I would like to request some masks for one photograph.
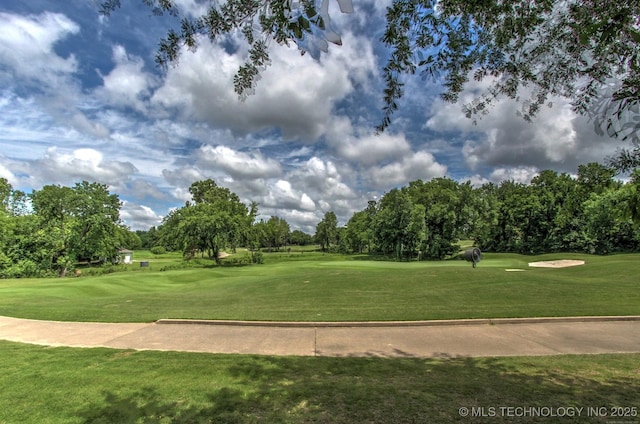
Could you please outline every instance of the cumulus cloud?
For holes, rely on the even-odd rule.
[[[311,211],[315,210],[316,206],[315,202],[305,193],[293,188],[290,182],[282,180],[279,180],[270,187],[267,195],[262,198],[261,204],[268,208],[275,209],[291,209],[301,211]]]
[[[207,145],[200,148],[197,154],[199,167],[206,169],[212,168],[221,170],[225,172],[233,178],[243,180],[247,179],[268,178],[280,176],[282,173],[281,165],[273,159],[264,157],[260,152],[245,153],[236,151],[226,146],[218,146],[214,147]]]
[[[592,131],[593,127],[585,118],[575,114],[566,100],[559,98],[552,99],[553,107],[543,107],[531,123],[516,115],[522,106],[513,99],[501,99],[496,101],[489,114],[477,120],[477,125],[464,116],[460,105],[471,101],[478,91],[485,88],[491,81],[474,82],[462,93],[460,104],[449,104],[437,100],[431,109],[432,114],[424,125],[428,128],[437,131],[464,131],[469,137],[463,148],[463,154],[470,169],[475,169],[481,166],[500,167],[534,167],[540,169],[560,169],[566,171],[574,171],[578,165],[594,160],[601,160],[608,154],[612,154],[620,143],[619,141],[598,136]],[[523,99],[528,94],[523,92]]]
[[[383,161],[387,161],[402,158],[411,153],[411,147],[403,134],[392,134],[388,132],[377,135],[373,134],[369,128],[356,132],[353,128],[349,118],[345,117],[335,117],[327,134],[327,142],[336,152],[339,157],[351,161],[364,165],[371,165]]]
[[[315,156],[309,159],[301,166],[289,173],[288,178],[295,187],[304,187],[307,192],[309,192],[312,198],[321,200],[355,199],[357,196],[345,181],[343,181],[343,176],[339,171],[335,163],[330,160],[323,160]]]
[[[14,174],[7,168],[1,163],[0,164],[0,178],[4,178],[5,179],[11,184],[15,184],[16,180]],[[2,159],[0,155],[0,163]]]
[[[97,95],[104,97],[109,104],[122,107],[130,107],[141,112],[145,112],[147,108],[144,100],[151,94],[150,90],[156,83],[156,79],[152,74],[143,71],[144,63],[141,58],[129,55],[123,46],[118,45],[113,48],[113,60],[116,66],[106,75],[101,75],[103,82],[103,86],[96,91]]]
[[[199,0],[175,0],[174,4],[175,3],[182,13],[189,15],[193,17],[199,17],[206,13],[208,9],[207,2]]]
[[[153,226],[158,226],[161,222],[163,217],[155,213],[150,207],[133,203],[123,200],[120,212],[120,217],[125,224],[133,230],[146,230]]]
[[[80,26],[63,14],[45,12],[39,15],[29,15],[25,16],[6,13],[0,13],[0,81],[7,89],[22,92],[28,87],[32,91],[31,96],[37,98],[39,107],[60,123],[76,130],[81,133],[97,137],[108,137],[108,130],[104,126],[88,118],[80,105],[81,91],[76,77],[81,66],[73,53],[64,58],[58,54],[55,49],[57,43],[80,32]],[[3,73],[3,68],[10,71]]]
[[[64,15],[46,12],[40,15],[23,16],[6,13],[0,13],[0,62],[14,70],[17,77],[42,83],[54,88],[66,75],[76,72],[78,65],[76,58],[72,55],[67,58],[60,57],[54,50],[54,45],[60,40],[71,34],[75,34],[80,31],[80,27]]]
[[[184,165],[173,169],[164,169],[162,173],[168,183],[179,188],[186,189],[194,182],[204,180],[210,178],[196,167],[189,165]]]
[[[489,178],[493,183],[498,183],[509,180],[525,184],[529,184],[533,178],[539,174],[539,169],[532,167],[518,166],[520,167],[504,168],[497,168],[492,171]]]
[[[345,35],[350,41],[340,48],[334,49],[317,61],[307,56],[301,57],[297,50],[276,45],[270,50],[272,63],[263,73],[254,94],[242,102],[233,90],[233,77],[242,63],[244,46],[238,44],[238,51],[231,53],[226,49],[203,40],[196,53],[182,52],[180,66],[169,69],[163,85],[153,94],[152,101],[159,108],[179,111],[183,119],[201,120],[219,128],[228,128],[240,135],[271,128],[279,128],[285,139],[299,138],[309,140],[315,140],[324,133],[335,103],[353,91],[352,79],[363,79],[375,66],[375,59],[369,39]]]
[[[56,147],[49,147],[42,158],[35,160],[30,166],[30,173],[43,183],[59,183],[64,184],[74,181],[83,180],[94,181],[111,185],[117,185],[131,177],[138,170],[129,162],[111,161],[105,161],[102,153],[94,149],[86,148],[78,149],[68,152],[60,150]]]
[[[132,192],[133,196],[139,199],[142,199],[146,197],[151,197],[157,199],[165,199],[167,198],[166,194],[159,190],[157,186],[148,181],[137,179],[131,183],[129,190]]]
[[[400,185],[419,179],[426,181],[436,177],[441,177],[445,175],[447,171],[447,165],[439,164],[431,153],[424,151],[419,151],[414,154],[407,156],[401,160],[382,166],[375,166],[368,169],[366,173],[373,186],[379,189],[386,189]]]

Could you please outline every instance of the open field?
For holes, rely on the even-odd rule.
[[[131,423],[135,422],[176,423],[212,422],[237,423],[273,422],[286,423],[308,422],[345,423],[435,422],[444,424],[458,422],[490,423],[505,422],[558,422],[603,423],[612,420],[613,407],[629,408],[623,422],[637,422],[640,405],[640,354],[541,357],[410,359],[262,357],[165,352],[142,352],[99,349],[48,348],[0,341],[0,387],[0,423]],[[573,408],[574,417],[516,417],[500,407],[521,407]],[[472,408],[484,407],[485,417],[471,417]],[[460,408],[469,408],[469,417],[460,417]]]
[[[366,256],[346,256],[314,252],[266,253],[264,265],[193,268],[160,272],[157,265],[178,264],[176,257],[150,258],[150,268],[141,268],[134,264],[130,271],[98,276],[61,279],[28,279],[0,280],[0,315],[26,318],[77,321],[148,322],[163,318],[326,321],[399,320],[594,315],[640,315],[640,254],[593,256],[574,254],[527,256],[508,254],[487,254],[475,270],[467,262],[456,260],[437,262],[401,262],[375,261]],[[561,269],[528,268],[527,262],[570,258],[587,261],[585,265]],[[525,272],[506,272],[505,269],[525,269]]]

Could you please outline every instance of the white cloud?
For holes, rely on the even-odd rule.
[[[72,128],[81,133],[96,137],[108,137],[108,131],[104,126],[88,118],[83,110],[79,80],[76,79],[81,66],[73,53],[64,58],[56,52],[55,48],[57,43],[80,31],[80,26],[62,14],[46,12],[39,15],[23,16],[0,12],[0,71],[7,68],[9,72],[0,73],[0,84],[12,90],[22,93],[29,92],[28,96],[35,98],[37,107],[63,125]]]
[[[161,222],[163,217],[158,215],[148,206],[136,204],[131,202],[123,201],[123,202],[120,212],[120,216],[123,222],[133,230],[146,230],[153,226],[158,226]]]
[[[315,210],[316,205],[312,199],[305,193],[294,189],[289,181],[279,180],[268,187],[268,194],[264,196],[260,204],[272,209],[290,209],[302,211],[310,211]]]
[[[55,43],[71,34],[75,34],[80,31],[80,27],[64,15],[46,12],[39,15],[22,16],[5,13],[0,13],[0,62],[12,68],[18,77],[33,80],[53,87],[60,81],[60,77],[77,71],[77,59],[72,55],[67,58],[60,57],[54,50]]]
[[[241,64],[244,47],[240,45],[240,51],[232,54],[220,46],[212,45],[207,40],[201,40],[201,45],[195,53],[183,51],[178,68],[170,68],[163,85],[153,94],[152,101],[157,107],[176,110],[183,119],[201,120],[219,128],[228,128],[239,134],[279,127],[285,139],[300,138],[313,141],[325,132],[335,102],[343,98],[353,90],[351,78],[364,80],[366,75],[375,67],[375,60],[369,39],[351,37],[349,44],[330,52],[317,62],[307,56],[301,57],[297,50],[276,45],[270,50],[272,65],[264,71],[253,95],[241,102],[233,89],[233,77]]]
[[[129,179],[138,170],[129,162],[105,161],[102,153],[94,149],[87,148],[77,149],[70,152],[66,152],[55,147],[49,147],[43,157],[30,164],[30,173],[43,184],[60,183],[64,184],[75,181],[82,180],[94,181],[111,185],[117,185]]]
[[[309,192],[313,199],[323,200],[352,199],[358,197],[351,188],[343,181],[343,177],[334,163],[330,160],[325,161],[315,156],[309,159],[301,166],[292,171],[288,176],[289,180],[297,187],[302,187]]]
[[[514,167],[510,168],[497,168],[492,171],[489,177],[490,180],[495,183],[499,183],[503,181],[511,180],[516,182],[525,184],[529,184],[533,178],[539,174],[539,170],[534,167]]]
[[[355,135],[350,120],[346,117],[334,118],[327,135],[327,141],[335,150],[339,157],[365,165],[371,165],[383,161],[387,161],[395,159],[401,159],[411,153],[411,147],[403,134],[392,134],[387,132],[376,135],[372,133],[370,127],[359,131]]]
[[[476,174],[469,177],[465,177],[458,180],[463,183],[469,181],[473,187],[479,187],[487,183],[491,182],[490,180],[478,174]]]
[[[199,17],[206,13],[208,9],[207,2],[199,0],[175,0],[174,2],[181,11],[183,13],[193,17]]]
[[[266,158],[259,152],[247,153],[239,152],[225,146],[202,146],[197,153],[199,167],[206,169],[212,168],[219,169],[224,171],[233,178],[242,180],[246,179],[267,178],[276,177],[282,175],[282,170],[279,163],[273,159]]]
[[[163,192],[159,190],[157,186],[148,181],[137,179],[131,183],[130,190],[135,198],[141,199],[147,197],[151,197],[157,199],[165,199],[168,197]]]
[[[15,184],[16,180],[14,174],[7,168],[1,163],[0,164],[0,178],[5,178],[11,185]],[[0,155],[0,160],[2,160],[2,158]]]
[[[174,169],[164,169],[162,173],[168,183],[181,189],[188,189],[193,182],[204,180],[208,178],[200,169],[190,165],[185,165]],[[185,196],[177,197],[181,199]]]
[[[431,109],[432,114],[425,124],[427,128],[437,131],[462,131],[469,136],[463,148],[463,154],[466,162],[470,169],[475,169],[480,166],[503,167],[511,168],[521,166],[542,169],[559,169],[572,172],[580,164],[595,160],[602,160],[605,156],[613,154],[621,141],[599,137],[592,131],[592,125],[586,122],[586,118],[576,115],[565,99],[553,98],[553,107],[542,107],[532,122],[527,122],[516,113],[521,110],[521,104],[511,99],[501,99],[496,101],[489,114],[477,119],[477,126],[463,115],[461,104],[470,102],[479,91],[487,88],[490,80],[479,82],[470,82],[468,88],[462,93],[460,102],[456,104],[445,103],[440,100],[434,103]],[[527,98],[527,92],[523,90],[522,97]]]
[[[113,60],[117,66],[106,76],[102,76],[103,82],[103,86],[97,90],[96,94],[105,98],[108,103],[115,106],[130,107],[141,112],[145,112],[147,108],[144,100],[151,94],[150,89],[157,83],[155,78],[152,74],[143,71],[144,63],[141,58],[129,55],[123,46],[118,45],[113,48]]]
[[[384,189],[406,184],[407,183],[419,179],[426,181],[436,177],[441,177],[445,175],[447,170],[447,165],[439,164],[431,153],[424,151],[419,151],[400,160],[383,166],[369,168],[366,173],[373,185],[377,188]]]

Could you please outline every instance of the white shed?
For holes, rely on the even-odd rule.
[[[133,251],[125,249],[123,249],[119,251],[120,259],[120,263],[128,264],[132,264],[133,262]]]

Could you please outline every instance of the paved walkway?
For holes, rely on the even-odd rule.
[[[41,345],[83,347],[102,347],[143,350],[165,350],[198,352],[311,356],[442,357],[468,356],[472,357],[499,356],[619,353],[640,352],[640,317],[594,317],[441,321],[354,323],[276,323],[258,322],[161,320],[155,323],[130,323],[124,324],[61,322],[20,319],[0,316],[0,339]]]

